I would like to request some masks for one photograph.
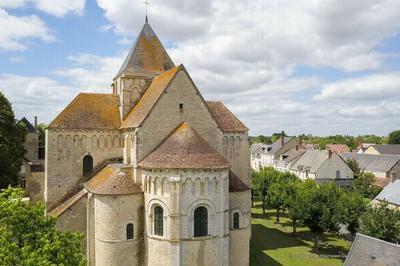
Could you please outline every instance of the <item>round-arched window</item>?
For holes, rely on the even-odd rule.
[[[233,228],[235,229],[239,229],[240,227],[239,213],[237,212],[235,212],[233,216]]]
[[[128,223],[130,224],[127,224],[126,229],[126,234],[127,240],[134,239],[134,225],[132,223]]]
[[[196,208],[194,212],[194,237],[208,236],[208,212],[206,207],[202,206],[197,208]]]
[[[93,172],[93,157],[90,155],[85,155],[83,159],[83,176],[85,177],[89,177]]]
[[[154,209],[154,213],[153,217],[154,221],[154,234],[159,236],[163,236],[163,211],[162,207],[158,206],[157,205]]]

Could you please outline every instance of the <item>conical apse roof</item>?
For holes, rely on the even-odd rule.
[[[146,22],[143,27],[139,35],[125,60],[118,73],[116,76],[116,78],[122,74],[144,74],[157,75],[162,72],[169,70],[175,66],[165,49],[151,27],[149,23]]]

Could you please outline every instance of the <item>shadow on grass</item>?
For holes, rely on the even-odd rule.
[[[252,227],[251,254],[251,265],[282,265],[266,254],[265,251],[300,246],[308,247],[310,253],[317,254],[312,250],[313,246],[313,234],[309,231],[303,231],[297,232],[294,236],[289,232],[280,231],[279,229],[266,227],[265,225],[259,224],[253,224]],[[343,262],[348,251],[345,247],[328,244],[328,241],[332,241],[338,238],[338,236],[331,234],[325,234],[320,237],[321,243],[318,256],[327,258],[342,259]],[[257,213],[252,214],[253,218],[264,219],[275,219],[274,213],[269,212],[265,215]],[[285,221],[284,226],[292,226],[291,221]]]

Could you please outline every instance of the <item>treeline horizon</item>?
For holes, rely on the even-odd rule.
[[[326,149],[327,144],[343,144],[348,146],[352,150],[357,149],[361,143],[386,144],[400,144],[400,130],[391,132],[388,136],[366,135],[357,135],[359,136],[343,135],[319,136],[315,136],[311,134],[302,134],[294,137],[301,139],[303,143],[308,144],[312,144],[317,145],[321,149]],[[249,140],[250,144],[257,143],[271,144],[277,140],[281,137],[282,133],[276,133],[269,135],[249,136]]]

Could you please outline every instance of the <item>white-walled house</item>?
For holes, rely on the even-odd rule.
[[[262,158],[266,158],[261,155],[267,153],[271,146],[263,143],[255,143],[250,146],[251,166],[252,169],[257,171],[263,166],[262,159]]]
[[[283,137],[283,136],[277,140],[273,143],[271,145],[267,152],[261,155],[262,166],[265,167],[271,166],[275,166],[276,160],[279,160],[280,156],[298,145],[298,140],[294,137]]]
[[[353,172],[347,164],[339,155],[334,152],[322,150],[307,150],[303,155],[299,157],[297,161],[290,167],[290,171],[298,176],[302,180],[309,178],[315,179],[317,183],[334,182],[340,186],[350,186],[354,176]]]

